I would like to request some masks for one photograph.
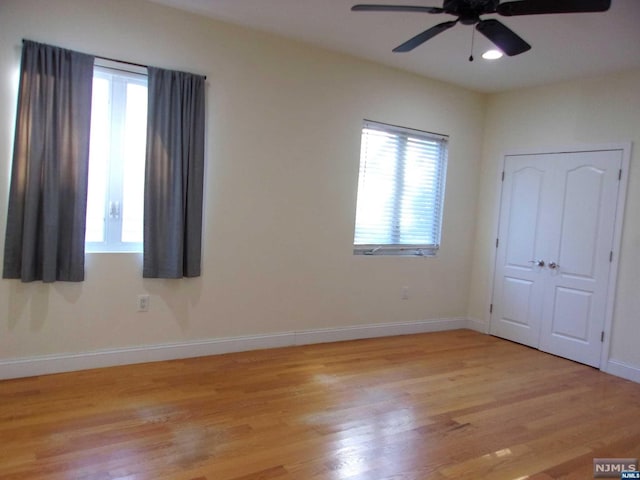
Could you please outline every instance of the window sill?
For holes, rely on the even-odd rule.
[[[353,253],[354,255],[375,256],[395,256],[418,257],[437,257],[438,247],[427,246],[423,247],[407,246],[409,247],[396,247],[374,246],[368,245],[366,246],[360,246],[354,247]]]

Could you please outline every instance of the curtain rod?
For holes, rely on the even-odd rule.
[[[103,56],[97,55],[93,55],[94,57],[95,58],[103,60],[115,62],[138,67],[144,68],[148,68],[150,66],[143,64],[141,64],[133,62],[121,60]]]
[[[144,68],[149,68],[149,65],[132,62],[103,56],[97,55],[91,55],[95,58],[103,60],[115,62],[129,65]],[[206,81],[207,75],[202,75]],[[23,45],[26,40],[27,39],[22,39],[22,40]]]

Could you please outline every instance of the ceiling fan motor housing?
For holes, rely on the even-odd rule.
[[[499,0],[444,0],[443,9],[446,13],[459,17],[460,23],[467,25],[474,25],[480,21],[480,15],[495,12],[499,3]]]

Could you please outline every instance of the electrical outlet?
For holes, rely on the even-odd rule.
[[[407,286],[403,286],[402,288],[401,295],[401,299],[404,300],[408,300],[409,298],[409,287]]]
[[[150,303],[150,298],[149,294],[140,294],[137,298],[137,311],[140,312],[148,312]]]

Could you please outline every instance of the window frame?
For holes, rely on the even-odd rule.
[[[137,242],[122,242],[123,216],[124,207],[123,200],[125,158],[121,151],[119,155],[110,151],[108,156],[107,167],[107,174],[109,178],[106,183],[105,188],[104,221],[104,241],[85,241],[85,253],[143,253],[143,241]],[[143,67],[138,67],[110,60],[96,59],[94,65],[94,77],[117,77],[117,83],[124,82],[124,90],[129,83],[141,85],[148,89],[147,74],[147,69]],[[122,137],[115,139],[112,131],[110,134],[109,147],[114,150],[121,150]],[[111,90],[109,98],[109,111],[111,127],[114,125],[111,117],[114,113],[113,103],[113,86],[110,81]],[[117,217],[117,223],[111,218],[110,207],[116,201]],[[119,121],[124,121],[124,110],[126,110],[126,100],[118,107],[122,116]],[[114,155],[118,155],[118,161],[114,162]],[[139,188],[144,189],[144,179]]]
[[[432,256],[436,256],[440,248],[445,195],[449,135],[440,134],[364,119],[361,128],[361,144],[358,180],[358,196],[354,232],[353,255],[361,255]],[[398,143],[405,146],[411,137],[420,141],[437,142],[439,146],[439,154],[436,163],[438,190],[432,197],[436,203],[434,217],[430,220],[437,225],[434,230],[435,238],[434,243],[386,243],[356,243],[358,235],[358,209],[360,205],[363,181],[363,175],[365,175],[366,157],[365,133],[367,129],[377,130],[396,137]],[[406,184],[404,170],[407,163],[405,155],[407,151],[403,147],[401,151],[395,150],[394,170],[396,173],[388,178],[393,184],[394,191],[405,188]],[[400,211],[399,202],[402,198],[394,193],[393,197],[396,204],[393,209],[392,217],[397,219]],[[397,238],[396,229],[389,230],[389,236]],[[397,171],[401,171],[402,182],[393,181],[399,177]],[[402,155],[402,161],[398,163],[399,155]]]

